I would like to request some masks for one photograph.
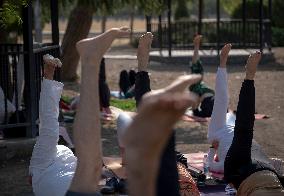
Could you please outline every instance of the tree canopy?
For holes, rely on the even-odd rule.
[[[0,6],[0,23],[1,27],[8,27],[8,26],[16,23],[17,24],[22,24],[21,13],[22,6],[23,6],[27,5],[28,1],[29,0],[8,0],[10,1],[5,0],[1,2],[3,4],[1,5]]]

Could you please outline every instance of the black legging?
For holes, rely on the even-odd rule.
[[[254,173],[261,170],[269,170],[275,172],[273,166],[269,162],[267,158],[259,148],[252,148],[254,122],[255,118],[254,116],[255,112],[255,89],[253,80],[245,80],[242,85],[239,96],[239,100],[237,109],[233,141],[228,152],[225,160],[224,171],[224,179],[229,183],[231,183],[238,189],[243,180],[244,180],[249,176]]]
[[[175,133],[173,133],[168,142],[163,152],[161,159],[158,177],[157,180],[157,195],[160,196],[179,196],[179,190],[178,177],[177,166],[175,148]],[[135,93],[136,105],[138,106],[140,102],[143,95],[148,92],[151,91],[150,84],[150,80],[148,74],[149,73],[142,71],[144,72],[138,72],[136,76],[135,87]]]
[[[100,106],[104,108],[106,108],[110,106],[110,91],[108,85],[106,81],[105,66],[105,60],[106,59],[102,58],[100,66],[99,77],[99,92]]]

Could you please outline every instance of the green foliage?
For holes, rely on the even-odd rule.
[[[174,16],[175,20],[185,19],[189,17],[189,13],[186,0],[178,0],[177,2],[177,6],[175,10]]]
[[[21,24],[22,24],[21,13],[22,6],[23,6],[27,5],[28,1],[29,0],[8,0],[10,1],[4,0],[3,3],[2,7],[0,9],[0,24],[1,28],[7,29],[8,27],[13,26],[17,26]]]
[[[274,27],[272,27],[272,45],[275,46],[284,46],[284,28]]]
[[[70,12],[73,8],[76,2],[76,0],[59,0],[58,3],[59,12],[59,16],[68,16]],[[41,10],[41,17],[43,27],[45,25],[43,24],[49,23],[51,18],[50,7],[50,2],[51,1],[47,0],[42,1],[40,0]]]
[[[121,99],[111,98],[110,103],[110,105],[121,109],[125,111],[135,111],[136,109],[136,103],[134,99]]]
[[[284,19],[283,21],[284,15],[284,1],[282,0],[273,0],[272,3],[272,20],[273,26],[279,27],[280,28],[284,28]]]
[[[246,17],[250,19],[258,19],[259,17],[259,1],[257,0],[248,0],[246,4]],[[236,6],[232,13],[232,18],[242,18],[242,16],[243,6],[241,2],[238,6]],[[264,18],[268,16],[268,11],[267,4],[264,4],[263,7]]]
[[[163,11],[167,9],[167,0],[137,0],[137,2],[144,11],[146,15],[158,15],[162,13]]]
[[[240,7],[238,6],[242,5],[242,0],[221,0],[220,2],[225,11],[230,15],[232,15],[232,14],[236,8],[236,7]]]

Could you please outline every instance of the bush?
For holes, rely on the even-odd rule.
[[[175,20],[184,19],[189,17],[189,14],[186,2],[185,0],[178,0],[177,3],[177,5],[174,15]]]
[[[246,4],[246,17],[249,19],[258,19],[259,17],[259,1],[257,0],[248,0]],[[231,17],[234,18],[238,18],[236,19],[242,18],[242,3],[241,3],[233,10],[232,15]],[[268,8],[267,5],[264,4],[263,7],[263,11],[264,17],[265,19],[268,15],[268,11],[267,13]]]
[[[273,0],[272,3],[272,22],[273,26],[278,27],[284,28],[284,22],[283,17],[284,19],[284,14],[283,9],[284,11],[284,5],[283,0]],[[247,5],[246,14],[247,18],[254,19],[258,19],[259,17],[259,1],[257,0],[249,0],[247,1]],[[234,18],[242,18],[242,3],[239,3],[232,12],[231,17]],[[268,8],[267,1],[264,1],[263,10],[264,18],[267,18],[268,16]]]
[[[284,19],[284,14],[283,9],[284,11],[284,5],[283,0],[273,0],[272,3],[272,20],[273,26],[284,28],[284,22],[283,17]]]
[[[284,28],[274,27],[272,27],[272,46],[284,46]]]

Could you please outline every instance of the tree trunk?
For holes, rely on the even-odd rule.
[[[101,29],[103,34],[106,30],[106,26],[107,18],[104,14],[104,16],[102,16]]]
[[[79,59],[79,55],[76,49],[76,44],[78,41],[87,37],[91,27],[92,21],[93,12],[90,8],[85,6],[77,5],[71,12],[69,18],[67,27],[62,43],[62,54],[61,58],[62,62],[62,73],[61,77],[63,81],[75,81],[78,77],[76,72],[77,72],[78,65]]]

